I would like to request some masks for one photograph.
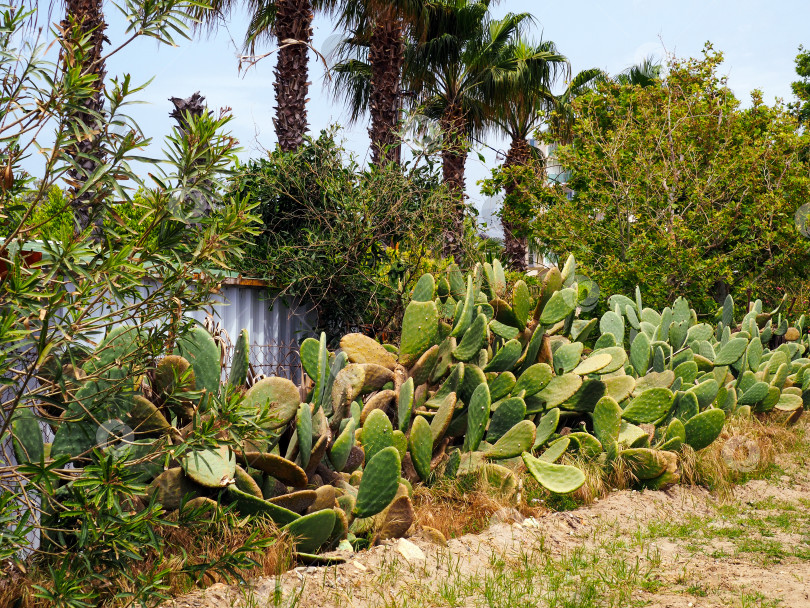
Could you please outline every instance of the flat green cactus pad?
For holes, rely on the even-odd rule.
[[[397,400],[397,415],[398,429],[405,431],[409,427],[413,408],[415,391],[413,378],[409,378],[401,385]]]
[[[607,365],[598,370],[600,374],[608,374],[616,371],[622,368],[625,364],[627,360],[627,354],[623,347],[619,346],[606,346],[595,350],[591,353],[590,357],[594,357],[599,355],[608,354],[612,356],[612,361]]]
[[[585,482],[585,476],[581,470],[572,466],[551,464],[536,458],[527,452],[523,452],[522,458],[530,474],[544,487],[552,493],[565,494],[573,492],[580,488]]]
[[[282,526],[290,523],[298,519],[301,516],[283,507],[241,491],[233,485],[229,485],[225,491],[225,498],[234,504],[237,512],[241,515],[245,515],[264,516],[269,518],[277,525]]]
[[[620,402],[629,397],[635,388],[636,384],[636,380],[631,376],[624,375],[624,376],[607,377],[603,379],[606,387],[606,395],[614,399],[615,401]]]
[[[526,415],[526,405],[522,398],[508,398],[497,404],[497,409],[494,409],[489,425],[487,436],[487,442],[494,443],[514,426],[524,419]]]
[[[617,401],[609,396],[603,396],[597,403],[593,412],[593,427],[596,438],[603,444],[611,440],[618,441],[619,434],[621,426],[622,410]]]
[[[236,341],[233,354],[231,368],[228,380],[229,384],[234,387],[240,387],[245,385],[249,366],[249,344],[248,333],[246,329],[242,329]]]
[[[241,463],[262,471],[287,485],[299,488],[307,486],[307,476],[304,470],[294,463],[276,454],[255,452],[246,452],[243,454],[237,452],[237,460]]]
[[[433,300],[436,289],[436,283],[433,275],[429,273],[424,273],[419,279],[416,284],[412,293],[411,298],[413,301],[424,302]]]
[[[722,431],[725,421],[725,413],[719,409],[709,409],[694,416],[687,420],[684,425],[687,444],[697,451],[709,446],[718,438]]]
[[[522,372],[512,391],[512,395],[524,391],[526,397],[535,395],[545,388],[552,379],[552,371],[548,364],[542,363],[538,363],[530,366]]]
[[[382,449],[393,445],[393,427],[387,415],[381,409],[377,409],[371,412],[363,425],[362,440],[362,444],[367,462]]]
[[[329,459],[335,470],[339,472],[343,470],[347,463],[350,452],[355,440],[355,434],[356,424],[351,418],[344,429],[335,440],[332,445],[329,452]]]
[[[494,445],[485,451],[485,457],[493,459],[503,459],[516,457],[532,448],[536,435],[536,428],[533,422],[529,420],[522,420],[513,426],[496,441]]]
[[[493,379],[488,382],[490,395],[492,399],[496,401],[510,394],[516,386],[516,380],[514,374],[511,372],[503,372],[494,377]]]
[[[560,345],[553,354],[554,370],[557,375],[561,375],[570,372],[580,364],[581,356],[584,346],[582,343],[578,342]]]
[[[264,498],[261,489],[255,479],[250,475],[240,466],[236,466],[234,474],[234,479],[236,487],[242,491],[257,497],[258,498]]]
[[[546,408],[553,408],[559,406],[573,396],[579,389],[582,385],[582,377],[572,373],[561,376],[557,376],[551,379],[546,387],[537,393],[537,397],[543,399],[546,403]]]
[[[203,486],[211,488],[221,488],[233,482],[236,465],[235,455],[228,448],[224,446],[216,449],[207,449],[191,452],[182,459],[181,463],[187,475],[194,481]]]
[[[467,429],[464,444],[464,451],[473,451],[477,450],[486,428],[489,421],[491,403],[489,387],[487,384],[480,384],[473,393],[468,406]]]
[[[444,398],[436,412],[430,425],[434,440],[434,446],[443,437],[449,426],[455,410],[456,400],[456,393],[450,393]]]
[[[296,415],[300,402],[300,396],[297,386],[288,379],[279,377],[269,377],[261,380],[252,386],[245,394],[245,406],[258,409],[269,403],[271,404],[270,413],[271,421],[268,428],[273,429],[283,427]]]
[[[674,394],[667,388],[652,388],[643,392],[633,399],[624,410],[622,414],[623,418],[633,423],[639,424],[644,423],[652,423],[666,415],[672,407],[674,399]]]
[[[29,463],[39,464],[44,458],[44,445],[41,430],[38,419],[30,407],[18,407],[13,414],[11,425],[11,429],[13,433],[13,450],[18,463],[22,464]]]
[[[485,314],[478,314],[467,330],[464,333],[460,343],[453,351],[453,356],[460,361],[469,361],[476,357],[486,341],[487,335],[487,320]]]
[[[599,372],[613,363],[613,355],[604,352],[593,354],[579,364],[574,368],[572,373],[579,375],[587,375]]]
[[[503,372],[512,370],[522,354],[523,350],[521,343],[517,340],[510,340],[502,347],[488,363],[484,369],[485,372]]]
[[[320,341],[313,338],[306,338],[300,345],[299,352],[302,365],[306,374],[313,380],[317,379],[319,371],[318,364],[318,359],[320,347]]]
[[[723,365],[731,365],[740,359],[745,352],[748,345],[748,340],[745,338],[733,338],[726,343],[717,354],[714,360],[714,365],[718,366]]]
[[[555,432],[559,424],[560,416],[560,409],[554,408],[544,414],[538,422],[537,425],[535,441],[532,447],[533,450],[536,450],[543,446]]]
[[[433,439],[429,423],[421,416],[417,416],[412,426],[409,438],[409,448],[412,462],[417,473],[422,481],[427,481],[430,475],[433,446]]]
[[[213,394],[218,394],[221,377],[221,351],[211,335],[201,326],[193,326],[188,332],[177,341],[175,353],[185,358],[191,365],[194,371],[197,390],[205,390]]]
[[[284,526],[282,530],[286,531],[292,538],[297,550],[307,553],[315,552],[324,544],[331,534],[336,520],[336,515],[334,509],[325,509],[299,518]]]
[[[435,365],[438,359],[439,351],[439,345],[433,345],[422,354],[410,370],[410,375],[416,387],[428,381]]]
[[[572,442],[568,435],[563,437],[561,437],[549,444],[548,448],[538,457],[542,461],[550,463],[555,463],[568,449]]]
[[[356,502],[353,513],[357,517],[363,518],[370,517],[379,513],[394,499],[399,485],[400,471],[400,459],[398,450],[392,446],[383,449],[374,456],[365,467],[358,491]]]
[[[546,326],[551,326],[566,318],[576,307],[577,292],[574,289],[569,288],[554,292],[545,305],[539,318],[539,322]]]
[[[425,351],[438,342],[438,327],[439,313],[434,301],[423,302],[411,301],[407,306],[403,320],[399,361],[403,366],[408,367],[414,364]]]

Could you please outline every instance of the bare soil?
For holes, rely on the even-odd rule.
[[[704,489],[678,486],[664,492],[616,491],[589,506],[510,523],[496,522],[480,534],[461,536],[442,546],[419,534],[347,556],[347,563],[328,567],[299,567],[280,576],[253,581],[249,586],[218,584],[167,603],[172,608],[204,608],[286,606],[335,608],[340,607],[531,607],[648,606],[658,608],[704,608],[726,606],[745,608],[810,608],[810,473],[793,455],[777,458],[778,470],[767,479],[754,480],[735,488],[733,497],[721,501]],[[423,555],[406,556],[412,542]]]

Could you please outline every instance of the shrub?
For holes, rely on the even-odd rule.
[[[240,269],[245,274],[267,279],[285,294],[302,298],[316,307],[322,327],[334,338],[350,328],[368,325],[378,331],[394,324],[402,310],[402,297],[427,259],[440,251],[442,227],[450,218],[451,201],[437,173],[424,165],[362,169],[330,131],[308,140],[298,151],[286,153],[276,150],[265,159],[253,160],[242,166],[233,181],[231,192],[239,198],[249,196],[257,204],[265,227],[253,240]]]

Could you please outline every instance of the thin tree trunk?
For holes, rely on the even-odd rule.
[[[460,262],[463,251],[465,204],[465,168],[467,151],[464,114],[461,108],[451,107],[440,121],[444,141],[442,151],[443,182],[448,188],[452,197],[454,206],[452,220],[444,235],[443,253],[446,257],[453,256]]]
[[[101,210],[97,208],[101,201],[90,191],[77,195],[88,178],[97,168],[101,158],[98,135],[101,130],[104,101],[103,90],[106,71],[102,58],[103,44],[108,41],[104,33],[106,27],[101,0],[66,0],[66,19],[61,23],[62,35],[68,38],[68,45],[62,57],[66,69],[72,69],[81,62],[82,73],[95,75],[95,81],[91,84],[92,92],[82,103],[82,107],[70,116],[71,120],[87,129],[88,135],[66,150],[77,166],[68,170],[67,174],[70,182],[69,195],[77,226],[77,233],[82,232],[95,222],[97,226],[94,238],[100,238],[102,218]],[[89,52],[85,55],[79,49],[79,39],[90,35]]]
[[[505,195],[502,213],[502,223],[504,234],[505,253],[507,262],[512,269],[518,271],[525,271],[527,266],[527,238],[520,233],[524,227],[512,206],[515,202],[514,197],[519,196],[518,185],[515,181],[509,180],[505,187]],[[514,167],[526,166],[530,162],[531,154],[528,142],[522,138],[513,138],[503,166],[505,170]]]
[[[371,142],[372,161],[377,167],[390,162],[401,163],[401,142],[397,131],[400,117],[401,97],[401,74],[404,61],[404,47],[402,21],[393,6],[379,12],[370,42],[369,57],[372,72],[369,105],[371,124],[369,131]]]
[[[286,152],[293,151],[302,145],[304,136],[308,128],[307,111],[306,105],[309,86],[308,61],[309,45],[312,39],[312,24],[314,16],[311,0],[278,0],[274,33],[280,47],[277,63],[274,73],[275,79],[274,84],[276,103],[274,124],[280,149]]]

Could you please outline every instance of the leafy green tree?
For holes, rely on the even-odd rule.
[[[537,210],[532,234],[555,254],[574,253],[583,272],[596,281],[604,293],[629,293],[640,284],[652,306],[662,306],[683,294],[703,313],[713,312],[728,292],[743,300],[748,289],[776,300],[784,289],[797,292],[805,279],[810,255],[810,241],[799,232],[794,218],[798,208],[810,199],[810,177],[801,153],[807,138],[795,132],[795,121],[784,106],[767,107],[755,91],[751,108],[742,108],[717,71],[723,56],[707,47],[704,58],[673,62],[662,86],[642,88],[604,81],[596,93],[573,101],[577,119],[573,127],[573,144],[559,149],[560,162],[573,173],[568,185],[576,193],[571,201],[561,188],[550,188],[538,181],[533,191]]]
[[[123,395],[132,396],[137,381],[154,371],[155,361],[190,325],[181,312],[208,308],[223,271],[240,254],[257,221],[248,202],[224,197],[220,186],[235,160],[237,141],[226,132],[229,115],[189,117],[184,133],[177,129],[166,139],[164,162],[150,162],[148,181],[132,169],[149,140],[125,110],[142,90],[126,75],[101,83],[106,121],[76,111],[98,92],[98,77],[63,60],[73,52],[85,57],[93,50],[93,37],[33,39],[26,28],[30,13],[5,4],[0,6],[0,125],[0,218],[4,237],[0,242],[0,374],[0,555],[3,603],[14,605],[13,585],[24,587],[20,604],[66,606],[157,605],[165,596],[170,576],[162,556],[175,550],[162,534],[179,523],[167,519],[160,505],[149,499],[138,469],[145,464],[107,446],[103,438],[90,449],[48,456],[40,434],[47,427],[71,441],[74,429],[102,429],[98,415],[125,413]],[[107,221],[75,233],[69,199],[58,190],[75,167],[73,150],[90,132],[97,142],[85,154],[95,168],[80,192],[92,188],[96,212]],[[134,25],[130,41],[143,35],[167,42],[189,6],[177,0],[124,3],[127,20]],[[192,445],[218,445],[224,431],[209,424],[172,443],[156,439],[153,453],[162,463],[181,456]],[[180,580],[192,580],[214,571],[232,573],[245,555],[226,551],[225,559],[195,555],[179,568]],[[137,334],[113,360],[100,357],[79,369],[85,355],[117,326],[137,327]],[[226,433],[235,446],[249,429],[237,400],[214,398],[210,408],[224,414]],[[120,205],[131,204],[137,191],[145,209],[136,230],[113,211]],[[22,167],[33,151],[41,162],[34,177]],[[201,196],[214,203],[218,213],[201,214],[196,206]],[[39,440],[39,454],[18,449],[32,438]],[[253,537],[253,551],[263,545]]]
[[[790,85],[794,94],[799,100],[796,107],[798,117],[800,122],[805,124],[810,122],[810,50],[800,46],[799,53],[795,59],[796,67],[796,72],[800,79],[794,82]]]

